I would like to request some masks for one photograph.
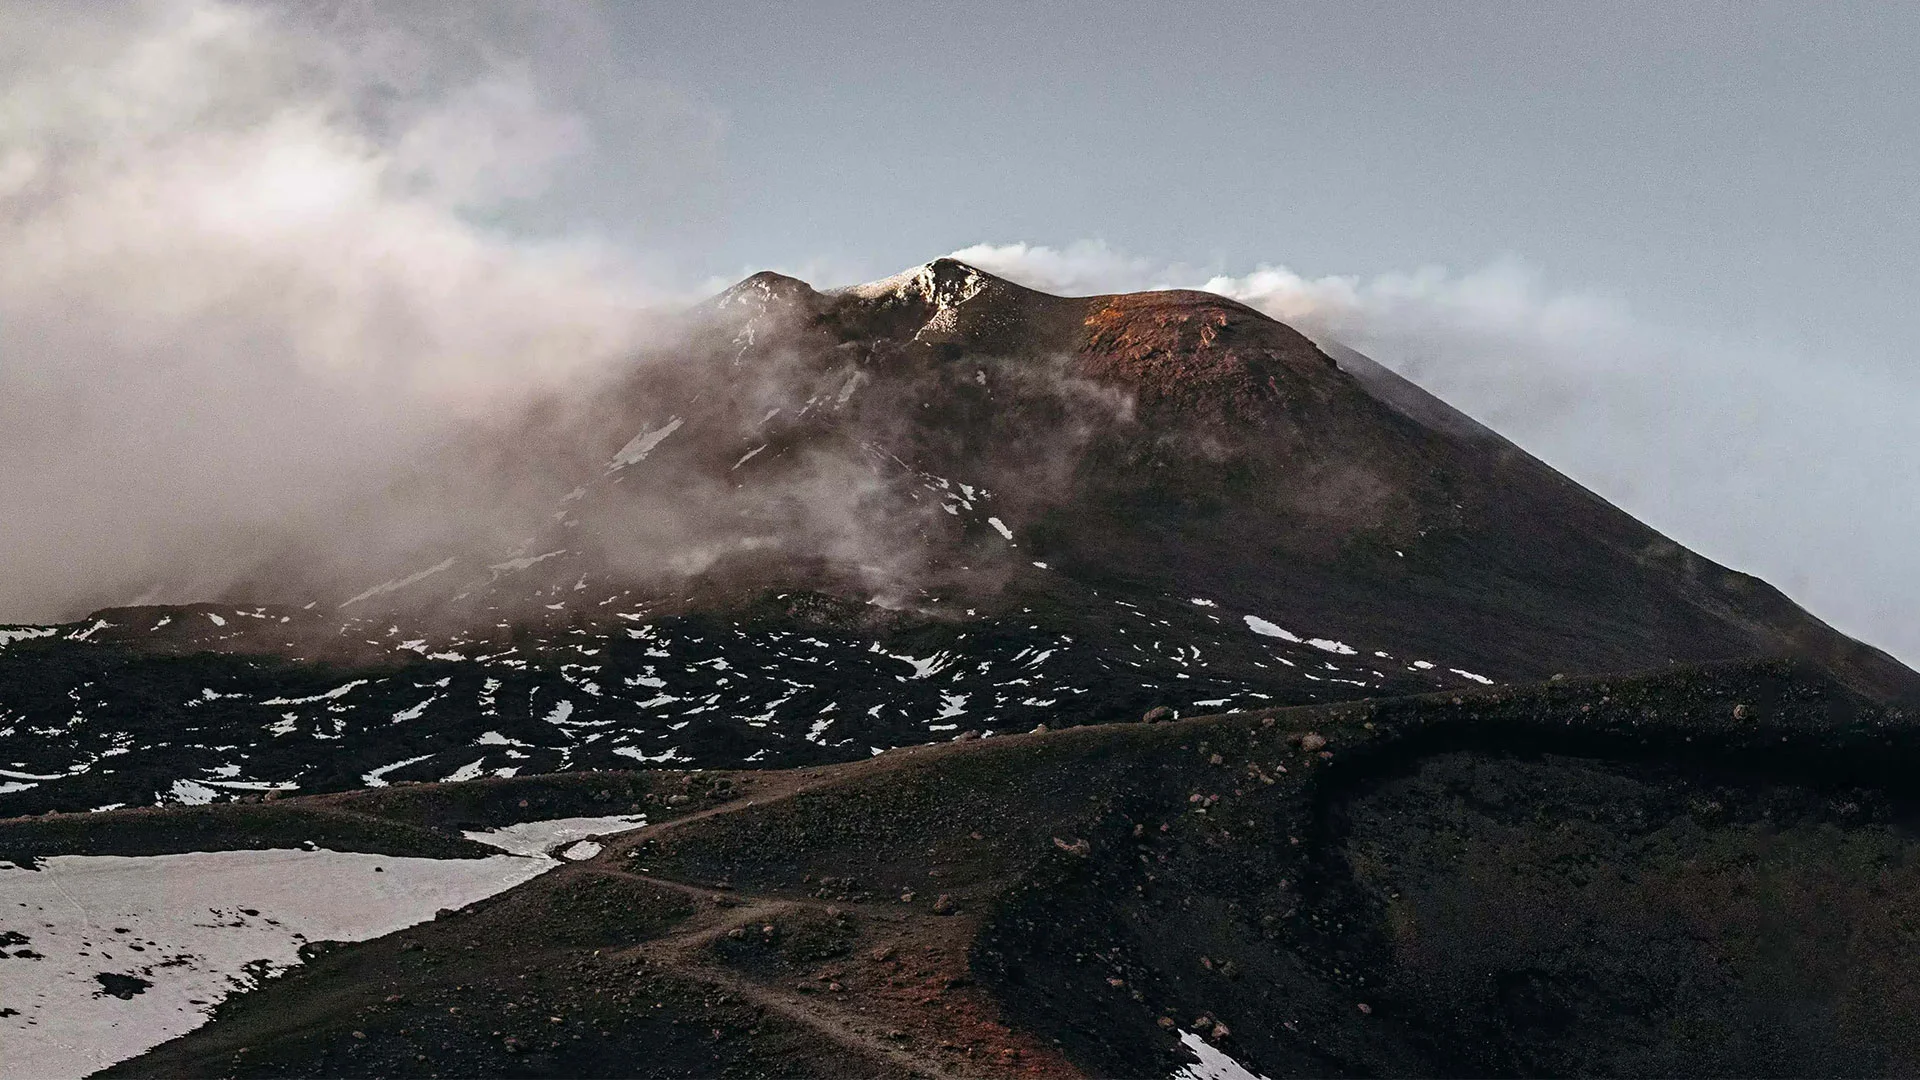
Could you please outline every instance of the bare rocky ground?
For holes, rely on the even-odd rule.
[[[861,762],[790,771],[591,774],[416,786],[271,803],[18,819],[0,826],[8,851],[163,850],[299,831],[325,845],[454,854],[458,829],[533,817],[646,810],[653,823],[606,839],[602,854],[430,923],[365,943],[313,950],[310,963],[220,1007],[212,1024],[109,1071],[113,1075],[1167,1076],[1189,1060],[1178,1035],[1191,1030],[1265,1075],[1724,1075],[1907,1074],[1920,1067],[1920,850],[1911,784],[1920,744],[1906,716],[1862,700],[1812,669],[1771,662],[1148,723],[1115,724],[904,749]]]
[[[515,529],[398,552],[349,587],[300,550],[268,560],[216,603],[104,609],[75,624],[0,629],[0,798],[9,813],[90,810],[0,821],[0,858],[314,845],[390,855],[481,856],[464,831],[546,819],[646,814],[649,823],[512,890],[381,939],[309,948],[306,964],[220,1006],[211,1024],[108,1071],[138,1076],[1171,1076],[1195,1034],[1263,1075],[1852,1075],[1920,1073],[1920,911],[1914,790],[1920,674],[1827,626],[1764,583],[1687,551],[1382,367],[1207,293],[1057,298],[939,259],[886,281],[825,293],[780,275],[754,275],[690,316],[686,335],[585,400],[474,438],[503,492],[536,491]],[[680,570],[666,551],[717,553]]]

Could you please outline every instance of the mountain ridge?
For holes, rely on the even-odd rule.
[[[1782,655],[1808,659],[1875,701],[1920,702],[1920,675],[1818,621],[1768,585],[1695,555],[1385,368],[1224,298],[1191,291],[1061,298],[940,259],[880,282],[827,292],[778,274],[756,273],[693,310],[666,343],[568,411],[534,411],[484,461],[539,463],[501,486],[533,493],[513,526],[521,539],[417,550],[328,593],[296,558],[256,572],[244,592],[200,604],[116,609],[0,645],[0,757],[12,761],[0,808],[63,809],[650,762],[713,767],[820,763],[967,732],[1021,730],[1067,711],[1084,723],[1131,719],[1159,706],[1182,712],[1294,704]]]

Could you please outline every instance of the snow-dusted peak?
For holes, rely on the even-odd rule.
[[[958,308],[981,294],[1005,284],[1001,280],[965,263],[949,258],[941,258],[884,279],[846,288],[842,293],[859,299],[883,303],[923,304],[931,309],[927,322],[916,337],[932,332],[946,332],[955,328]]]
[[[755,310],[764,310],[769,304],[789,301],[814,294],[812,287],[802,280],[771,271],[761,271],[746,278],[725,290],[709,302],[718,309],[745,307]]]
[[[842,292],[862,299],[881,300],[892,298],[916,300],[937,304],[944,300],[957,303],[977,294],[997,279],[975,267],[951,258],[941,258],[876,281],[847,287]]]

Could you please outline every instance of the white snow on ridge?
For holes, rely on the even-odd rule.
[[[367,679],[357,679],[320,694],[298,698],[275,698],[262,701],[261,704],[270,706],[308,704],[326,700],[338,699],[358,687],[368,683]]]
[[[1336,640],[1321,638],[1307,639],[1306,644],[1319,649],[1339,655],[1356,655],[1356,650],[1350,646]]]
[[[361,593],[341,603],[339,607],[344,608],[355,603],[403,589],[429,577],[452,567],[457,561],[455,557],[450,557],[434,566],[399,579],[394,579],[372,587]]]
[[[1452,673],[1484,685],[1492,685],[1494,680],[1472,672],[1457,668],[1447,669]]]
[[[463,835],[468,839],[520,856],[543,856],[561,846],[593,836],[626,831],[644,826],[647,817],[643,814],[600,817],[573,817],[515,824],[489,830],[466,831]]]
[[[0,648],[4,648],[10,642],[51,636],[57,633],[59,628],[55,627],[17,627],[13,628],[0,629]]]
[[[460,767],[451,774],[443,778],[443,782],[457,783],[476,779],[483,775],[484,757]]]
[[[167,802],[186,805],[203,805],[211,803],[219,795],[216,790],[204,784],[188,779],[175,780],[170,790],[162,799]]]
[[[35,872],[0,863],[0,893],[10,901],[0,913],[0,929],[23,933],[36,957],[9,956],[0,1006],[19,1012],[0,1018],[0,1075],[75,1080],[201,1026],[219,1000],[256,982],[260,974],[298,964],[298,946],[308,940],[364,941],[430,919],[439,908],[458,908],[523,882],[557,865],[553,860],[502,855],[479,859],[424,859],[326,851],[264,850],[142,856],[56,856]],[[125,975],[147,983],[125,999],[106,993],[96,974]]]
[[[498,572],[512,572],[524,570],[543,561],[566,553],[566,549],[560,549],[536,556],[516,558],[497,564],[490,564],[489,569]]]
[[[1174,1073],[1171,1080],[1270,1080],[1263,1075],[1252,1072],[1231,1057],[1214,1047],[1196,1034],[1182,1030],[1181,1042],[1199,1059]]]
[[[990,516],[987,520],[989,525],[1002,535],[1009,543],[1014,543],[1014,535],[1011,529],[997,516]]]
[[[379,767],[363,774],[362,781],[369,787],[384,787],[390,785],[383,778],[386,774],[430,758],[434,755],[430,753],[421,755]]]
[[[1255,633],[1288,641],[1294,643],[1304,643],[1303,639],[1271,622],[1252,615],[1245,615],[1244,620],[1248,628]]]
[[[618,468],[642,462],[662,442],[682,426],[684,420],[677,416],[658,429],[644,429],[630,440],[611,460],[608,468]]]

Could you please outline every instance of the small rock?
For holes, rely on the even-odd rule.
[[[1357,1004],[1358,1011],[1364,1015],[1371,1015],[1372,1010],[1369,1004],[1362,1002]]]
[[[1045,733],[1049,730],[1047,725],[1042,723],[1035,726],[1030,732],[1034,734],[1040,734]]]
[[[885,945],[874,949],[870,954],[871,958],[874,962],[884,962],[892,959],[895,955],[896,951],[894,946],[890,945]]]
[[[352,1032],[352,1037],[357,1040],[365,1040],[366,1034],[362,1031],[356,1030]]]
[[[1210,1033],[1214,1039],[1219,1040],[1224,1039],[1230,1035],[1230,1029],[1223,1023],[1216,1022],[1213,1026]]]
[[[1319,751],[1327,745],[1326,737],[1314,732],[1310,732],[1303,735],[1300,742],[1301,749],[1308,752]]]
[[[1152,708],[1144,714],[1143,721],[1147,723],[1156,723],[1171,720],[1174,714],[1171,708],[1163,705]]]
[[[746,936],[746,929],[741,927],[732,928],[728,933],[728,938],[735,940],[743,940]]]
[[[957,906],[951,894],[942,893],[934,900],[931,910],[934,915],[950,915],[956,912]]]
[[[1171,1016],[1160,1016],[1157,1022],[1159,1027],[1166,1030],[1171,1030],[1177,1026],[1177,1022]]]
[[[1212,754],[1209,759],[1209,764],[1216,766],[1222,765],[1224,761],[1223,756],[1217,752]]]
[[[1734,706],[1732,715],[1735,720],[1745,720],[1750,718],[1752,714],[1750,709],[1746,704],[1742,703]]]

